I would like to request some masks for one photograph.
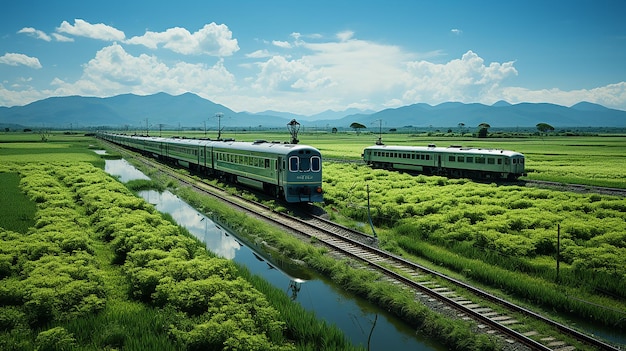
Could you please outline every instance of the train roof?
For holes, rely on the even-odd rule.
[[[259,152],[266,152],[276,154],[288,154],[292,152],[296,152],[302,150],[310,150],[319,153],[319,150],[311,146],[298,144],[294,144],[275,142],[268,142],[263,140],[259,140],[254,142],[246,142],[230,140],[187,139],[181,138],[150,137],[122,135],[128,138],[139,140],[146,140],[171,144],[187,146],[205,146],[210,147],[241,150]]]
[[[366,149],[375,150],[402,151],[445,153],[485,155],[523,156],[523,154],[514,151],[499,149],[491,149],[473,148],[457,146],[443,147],[437,147],[433,145],[425,146],[413,146],[391,145],[376,145],[374,146],[366,147]]]

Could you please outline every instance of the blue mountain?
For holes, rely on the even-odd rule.
[[[24,106],[0,107],[0,125],[22,126],[36,128],[78,128],[104,126],[142,130],[148,125],[149,129],[206,128],[215,130],[219,123],[222,128],[232,129],[283,128],[293,118],[308,126],[314,125],[347,128],[354,122],[360,123],[372,129],[381,125],[385,128],[400,128],[405,126],[454,128],[461,123],[470,128],[486,122],[494,128],[517,127],[533,127],[539,123],[547,123],[555,127],[626,127],[626,111],[612,109],[585,101],[569,107],[545,103],[527,103],[511,104],[501,100],[490,106],[478,103],[448,102],[433,106],[421,103],[373,112],[350,109],[345,111],[328,111],[312,116],[305,116],[275,111],[266,111],[262,113],[236,112],[223,105],[217,104],[191,93],[174,96],[164,93],[142,96],[127,94],[104,98],[75,96],[47,98]]]

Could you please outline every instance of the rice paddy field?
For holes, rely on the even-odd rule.
[[[626,201],[623,197],[506,185],[478,183],[470,180],[418,175],[371,169],[357,162],[349,163],[332,161],[359,160],[363,148],[374,144],[379,135],[367,133],[305,133],[299,135],[300,143],[317,147],[325,158],[323,182],[325,197],[324,209],[335,220],[379,237],[381,247],[410,259],[444,270],[451,275],[474,282],[501,294],[547,311],[555,311],[575,319],[584,319],[593,324],[622,331],[626,329]],[[566,136],[525,136],[478,139],[469,137],[402,134],[383,134],[383,143],[401,145],[425,145],[430,144],[515,150],[526,155],[527,179],[626,188],[626,137],[622,135]],[[23,166],[46,174],[55,164],[103,166],[104,160],[91,149],[100,147],[96,139],[79,135],[51,134],[44,143],[37,134],[17,133],[0,133],[0,226],[6,238],[34,230],[42,220],[39,207],[47,196],[28,196],[21,184],[25,175],[13,170]],[[290,140],[287,131],[278,133],[233,133],[222,136],[244,141],[265,140]],[[7,303],[5,291],[0,289],[0,325],[17,312]],[[0,279],[5,279],[11,270],[0,251]],[[366,225],[368,197],[376,234]],[[75,239],[70,245],[92,245],[85,239]],[[10,206],[15,203],[24,204],[22,212],[18,213]],[[93,309],[100,308],[97,300],[86,300]],[[185,137],[204,137],[201,133],[187,133]],[[106,292],[96,290],[95,295],[100,299]],[[557,254],[561,264],[557,272]],[[56,169],[53,173],[67,172]]]

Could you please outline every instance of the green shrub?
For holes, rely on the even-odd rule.
[[[63,327],[55,327],[39,333],[36,338],[36,350],[47,351],[67,351],[74,350],[76,346],[76,341],[71,333],[67,332]]]

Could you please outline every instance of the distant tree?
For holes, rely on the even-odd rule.
[[[396,128],[393,128],[389,129],[389,132],[397,132],[397,129]]]
[[[333,127],[332,130],[332,134],[336,134],[338,131],[339,130],[335,127]]]
[[[464,129],[465,125],[463,122],[459,122],[461,123],[458,123],[458,128],[459,126],[461,137],[464,133]]]
[[[366,128],[366,126],[357,122],[353,122],[350,126],[351,129],[352,127],[355,131],[358,136],[360,134],[360,130]]]
[[[5,128],[5,132],[9,132],[10,130],[10,128],[6,127]]]
[[[546,123],[538,123],[536,126],[537,130],[541,133],[547,134],[548,132],[553,131],[556,129],[552,126]]]
[[[490,125],[486,123],[482,123],[477,127],[479,127],[478,136],[480,138],[486,138],[488,135],[488,130],[490,127]]]

